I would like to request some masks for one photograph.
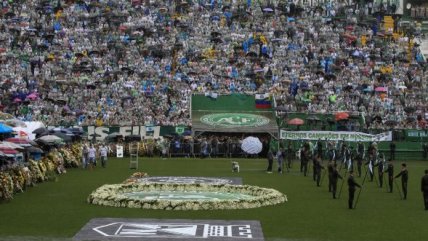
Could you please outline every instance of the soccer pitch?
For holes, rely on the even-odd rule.
[[[407,200],[401,200],[396,185],[393,193],[387,193],[386,187],[379,188],[376,182],[366,181],[355,210],[347,210],[347,199],[348,195],[346,183],[344,184],[340,199],[333,200],[327,189],[327,177],[325,177],[321,187],[317,187],[312,178],[312,168],[305,178],[300,172],[299,163],[295,162],[290,172],[267,174],[265,170],[268,162],[264,159],[232,159],[240,163],[240,173],[231,173],[231,159],[217,158],[175,158],[165,159],[140,157],[139,170],[129,170],[129,158],[120,159],[110,158],[106,169],[99,166],[92,170],[72,169],[66,174],[59,176],[58,181],[41,183],[35,187],[29,188],[23,193],[15,195],[13,201],[0,203],[0,240],[70,240],[90,219],[107,217],[114,218],[194,219],[243,220],[260,220],[266,241],[333,241],[346,240],[377,241],[413,241],[425,240],[428,235],[428,211],[424,211],[422,195],[420,189],[420,181],[424,170],[428,168],[428,162],[407,161],[409,173],[408,196]],[[86,200],[89,194],[101,185],[121,183],[136,171],[146,172],[151,176],[188,176],[211,177],[241,177],[244,184],[273,188],[287,195],[289,201],[280,205],[242,210],[180,211],[153,210],[107,207],[87,204]],[[399,173],[401,161],[394,163],[395,175]],[[356,177],[356,181],[361,184],[363,178]],[[339,179],[338,190],[342,186]],[[397,184],[402,183],[397,179]]]

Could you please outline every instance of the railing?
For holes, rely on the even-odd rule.
[[[220,142],[217,144],[211,144],[209,143],[205,144],[201,143],[185,142],[171,142],[170,145],[168,154],[172,157],[178,157],[182,156],[187,157],[246,157],[251,156],[242,151],[241,147],[241,143],[237,142],[225,143],[227,142]]]

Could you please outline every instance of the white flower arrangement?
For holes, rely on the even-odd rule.
[[[88,198],[87,203],[108,206],[135,208],[169,210],[207,210],[230,209],[246,209],[279,204],[287,201],[287,196],[274,189],[264,188],[256,186],[244,185],[236,185],[220,184],[216,185],[200,184],[165,184],[153,183],[149,184],[141,183],[130,183],[128,184],[115,184],[103,185],[90,194]],[[209,192],[213,193],[217,192],[248,195],[248,198],[226,199],[200,199],[182,200],[160,199],[142,199],[135,196],[129,196],[125,194],[142,191],[149,192],[147,191],[190,192],[196,193],[201,192]]]

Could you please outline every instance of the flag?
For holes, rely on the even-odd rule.
[[[28,134],[25,132],[21,130],[18,132],[19,137],[23,138],[28,137]]]
[[[352,161],[350,158],[348,161],[348,170],[349,172],[352,168]]]
[[[216,100],[218,97],[218,93],[211,92],[207,92],[206,91],[205,96],[210,98],[214,100]]]
[[[386,161],[385,158],[386,157],[383,157],[383,161],[382,166],[383,164],[383,170],[387,170],[387,166],[388,166]]]
[[[256,108],[265,109],[271,108],[271,103],[270,94],[268,93],[264,94],[256,94],[255,96],[255,100]]]
[[[155,130],[155,126],[146,126],[145,129],[146,127],[146,132],[154,132]]]
[[[371,160],[369,163],[368,169],[369,167],[370,174],[373,174],[373,165]]]

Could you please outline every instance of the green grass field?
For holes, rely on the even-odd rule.
[[[428,235],[428,211],[424,211],[422,196],[420,190],[420,180],[424,169],[428,169],[428,162],[409,162],[409,188],[408,201],[400,200],[396,187],[393,194],[387,193],[385,188],[381,189],[373,182],[366,182],[356,210],[347,210],[347,189],[345,184],[340,199],[333,200],[327,189],[327,179],[322,186],[317,188],[311,177],[303,177],[298,170],[299,165],[295,163],[291,172],[282,175],[277,173],[269,174],[265,173],[266,161],[259,159],[239,159],[241,173],[231,173],[230,159],[197,159],[183,158],[162,160],[158,158],[148,159],[143,157],[138,171],[143,171],[152,176],[173,176],[242,177],[244,184],[275,188],[288,196],[289,202],[279,205],[246,210],[206,211],[167,211],[119,208],[90,205],[86,203],[87,196],[98,187],[104,184],[121,183],[135,171],[128,168],[128,159],[115,159],[111,158],[106,169],[98,167],[94,171],[74,169],[59,177],[58,181],[43,183],[20,194],[16,194],[12,201],[0,204],[0,240],[67,240],[74,236],[90,219],[98,217],[142,218],[209,219],[244,220],[260,220],[266,241],[298,241],[337,241],[342,240],[383,241],[416,241],[425,240]],[[396,174],[399,169],[399,163],[395,163]],[[362,178],[357,178],[358,183],[362,183]]]

